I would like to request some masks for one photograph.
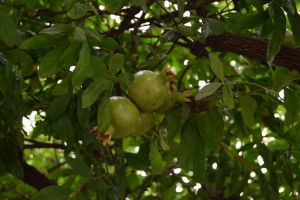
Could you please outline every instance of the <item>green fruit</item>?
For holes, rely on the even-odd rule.
[[[143,111],[147,112],[156,110],[159,107],[164,103],[165,98],[167,95],[167,90],[164,83],[161,78],[160,76],[153,72],[148,70],[142,70],[144,71],[137,72],[134,79],[132,84],[129,86],[128,91],[129,98],[134,101],[139,108]]]
[[[154,125],[154,114],[151,112],[147,112],[145,113],[141,113],[140,118],[140,120],[139,125],[137,130],[133,135],[137,136],[139,135],[143,135],[149,132],[150,130]]]
[[[177,102],[178,95],[177,91],[172,91],[168,90],[167,95],[163,103],[163,104],[155,111],[159,113],[163,113],[171,110],[176,106]]]
[[[137,131],[139,125],[140,117],[140,113],[138,109],[128,98],[124,97],[116,96],[114,96],[110,98],[109,107],[111,126],[109,130],[112,134],[113,139],[114,138],[123,138]]]

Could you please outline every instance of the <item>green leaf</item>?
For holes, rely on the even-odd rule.
[[[10,47],[14,46],[16,42],[17,30],[17,29],[13,21],[9,16],[9,15],[2,11],[0,11],[0,40],[2,40],[6,45]]]
[[[75,135],[74,130],[73,128],[71,119],[65,114],[55,122],[54,126],[54,130],[57,135],[59,135],[59,138],[67,142],[68,143],[72,144],[74,141]]]
[[[57,43],[57,37],[53,35],[45,34],[38,34],[22,42],[21,47],[23,49],[35,49],[44,48],[48,47],[53,46]]]
[[[300,45],[300,15],[297,13],[293,14],[295,15],[288,14],[289,21],[291,25],[291,27],[293,34],[294,41],[296,46],[299,47]]]
[[[46,78],[51,76],[57,72],[58,72],[60,66],[59,66],[57,61],[58,61],[62,53],[63,52],[59,49],[55,49],[50,51],[41,59],[38,70],[38,73],[41,78]]]
[[[130,0],[130,4],[137,7],[142,7],[146,6],[147,0]]]
[[[177,0],[178,12],[178,16],[181,18],[183,18],[184,8],[184,0]]]
[[[222,34],[220,33],[224,32],[225,26],[224,22],[218,21],[220,20],[212,19],[208,19],[204,24],[202,28],[201,27],[202,32],[201,33],[205,39],[206,38],[209,37],[207,36]]]
[[[253,125],[254,119],[254,114],[257,108],[257,104],[255,99],[253,97],[249,96],[244,96],[244,95],[239,97],[241,107],[241,111],[243,119],[246,125],[250,127],[251,126]]]
[[[210,83],[206,85],[198,91],[198,92],[195,97],[196,102],[197,101],[213,94],[222,86],[222,83],[218,82],[212,82],[214,83]]]
[[[119,48],[119,45],[116,40],[111,37],[101,37],[100,39],[99,46],[103,49],[109,51],[111,51]]]
[[[122,68],[124,64],[125,59],[123,55],[118,53],[115,54],[110,57],[109,64],[109,69],[112,75],[116,75]]]
[[[90,169],[89,166],[86,165],[83,161],[78,158],[72,158],[68,156],[66,157],[65,158],[67,162],[71,167],[74,171],[75,173],[85,178],[88,178],[90,173]]]
[[[90,58],[89,76],[89,77],[94,79],[96,80],[99,79],[113,79],[111,74],[108,71],[106,66],[102,60],[99,57],[92,55]]]
[[[286,19],[283,10],[274,3],[275,4],[270,4],[273,6],[270,6],[270,11],[271,15],[273,13],[272,17],[274,22],[274,26],[271,38],[268,43],[267,52],[267,57],[268,65],[271,66],[274,59],[276,55],[280,50],[281,45],[284,39],[286,31]]]
[[[70,99],[70,95],[66,94],[68,95],[56,96],[50,104],[49,107],[48,114],[47,116],[52,120],[54,120],[58,118],[65,112],[66,108],[69,103]]]
[[[110,186],[103,180],[91,180],[93,179],[90,180],[87,182],[87,186],[89,190],[94,191],[100,192],[106,190],[107,190],[112,186]]]
[[[76,27],[74,30],[71,41],[76,42],[86,42],[87,36],[86,38],[86,34],[84,30],[85,29],[83,29],[80,27]]]
[[[165,167],[166,163],[162,158],[160,153],[157,148],[157,145],[155,144],[151,144],[149,156],[149,158],[152,168],[153,173],[156,174],[161,174],[163,171]]]
[[[30,55],[23,51],[19,49],[14,49],[10,51],[9,51],[7,55],[8,60],[14,63],[20,64],[22,75],[24,77],[28,76],[32,74],[34,70],[33,64],[34,62]]]
[[[112,86],[112,84],[113,84],[111,80],[101,79],[96,79],[98,80],[94,81],[91,83],[89,85],[83,93],[82,98],[82,108],[86,108],[91,106],[97,99],[101,93],[105,90],[109,90]]]
[[[55,25],[48,28],[44,29],[40,32],[41,34],[58,35],[64,35],[69,33],[73,31],[74,29],[74,27],[72,25],[68,24],[55,24]]]
[[[209,19],[208,22],[210,30],[213,35],[217,35],[223,33],[224,31],[225,26],[224,22],[214,19]]]
[[[181,167],[189,171],[192,170],[197,181],[202,182],[204,178],[205,170],[205,147],[203,141],[197,131],[197,128],[191,123],[187,125],[187,126],[184,130],[181,136],[181,140],[180,140],[178,160]]]
[[[97,119],[97,123],[98,129],[102,132],[106,131],[108,128],[110,124],[109,104],[109,100],[110,92],[108,93],[107,91],[107,93],[103,95],[103,98],[100,103],[98,110]]]
[[[123,91],[127,91],[128,87],[132,82],[134,78],[133,74],[126,72],[124,73],[122,73],[117,76],[117,79],[120,83],[121,88]]]
[[[72,7],[67,13],[68,16],[73,19],[78,19],[82,17],[87,13],[88,9],[87,5],[86,4],[76,3],[72,6]]]
[[[285,150],[289,148],[289,145],[288,141],[287,141],[284,139],[275,139],[275,140],[269,143],[268,143],[267,147],[272,151],[283,150]]]
[[[72,83],[75,89],[79,89],[81,85],[85,80],[88,76],[90,71],[89,72],[90,56],[89,47],[87,41],[83,42],[79,55],[79,60],[76,68],[73,74],[72,81]]]
[[[113,0],[115,1],[107,0],[103,0],[103,1],[109,12],[114,13],[119,11],[122,7],[122,0]]]
[[[238,25],[243,29],[250,29],[255,28],[262,24],[269,18],[269,14],[268,10],[265,10],[265,11],[257,13],[257,14],[249,16],[245,16],[245,17],[238,20]]]
[[[234,100],[232,88],[232,83],[228,82],[226,82],[223,87],[223,101],[224,105],[228,107],[230,109],[234,108]]]
[[[33,195],[30,199],[31,200],[42,200],[40,199],[47,200],[54,200],[52,199],[59,200],[63,200],[70,199],[68,198],[71,192],[72,192],[69,188],[61,186],[58,186],[54,185],[56,186],[51,186],[44,188],[37,193]]]
[[[70,88],[70,76],[66,77],[68,78],[63,79],[61,83],[58,84],[53,88],[52,93],[54,95],[63,95],[67,94]]]
[[[17,142],[14,138],[9,137],[5,137],[1,136],[1,131],[0,133],[0,177],[2,174],[9,173],[15,175],[20,178],[21,177],[23,176],[23,170],[21,165],[19,161],[18,154],[18,147],[19,149]]]
[[[204,113],[199,113],[195,118],[195,123],[197,126],[202,139],[205,141],[205,148],[206,152],[209,152],[214,150],[217,149],[220,144],[223,134],[223,119],[220,113],[218,112],[202,112]]]
[[[222,63],[220,59],[219,58],[216,53],[209,53],[210,67],[213,72],[218,78],[220,80],[223,82],[224,80],[224,71],[223,67],[224,68]]]

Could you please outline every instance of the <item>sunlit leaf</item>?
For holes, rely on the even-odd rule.
[[[198,92],[195,97],[195,100],[200,100],[215,93],[222,85],[222,83],[218,82],[212,82],[214,83],[210,83],[206,85],[198,91]]]
[[[152,144],[150,148],[149,158],[151,163],[153,173],[156,174],[160,174],[162,173],[164,169],[166,164],[157,148],[157,145],[153,144]]]
[[[111,73],[111,74],[116,75],[123,67],[125,59],[123,55],[118,53],[115,54],[110,57],[109,64],[109,69]]]

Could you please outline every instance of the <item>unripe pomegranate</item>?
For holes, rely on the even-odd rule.
[[[119,96],[112,96],[114,97],[110,97],[109,108],[111,125],[109,129],[106,134],[112,134],[113,139],[114,138],[123,138],[127,136],[136,132],[139,126],[140,117],[140,113],[138,109],[128,98]]]
[[[141,113],[140,116],[140,120],[139,125],[137,130],[133,135],[137,136],[147,134],[151,129],[154,125],[154,114],[151,112],[144,112],[146,113]]]
[[[153,111],[155,110],[162,105],[167,95],[167,90],[163,81],[160,75],[148,70],[144,70],[136,73],[134,77],[133,83],[129,86],[128,90],[128,94],[130,99],[135,102],[135,103],[140,109],[141,110],[145,112]]]

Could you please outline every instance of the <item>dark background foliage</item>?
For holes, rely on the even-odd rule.
[[[69,0],[47,1],[0,0],[0,199],[213,199],[298,199],[300,188],[299,152],[300,134],[299,130],[300,94],[299,84],[300,58],[300,3],[295,0],[201,0],[169,0]],[[96,126],[103,132],[109,126],[108,99],[114,95],[126,95],[134,73],[144,69],[160,71],[167,64],[177,75],[179,92],[191,88],[195,95],[193,101],[185,105],[179,105],[169,112],[156,116],[155,126],[147,136],[115,140],[109,145],[103,146],[90,131]]]

